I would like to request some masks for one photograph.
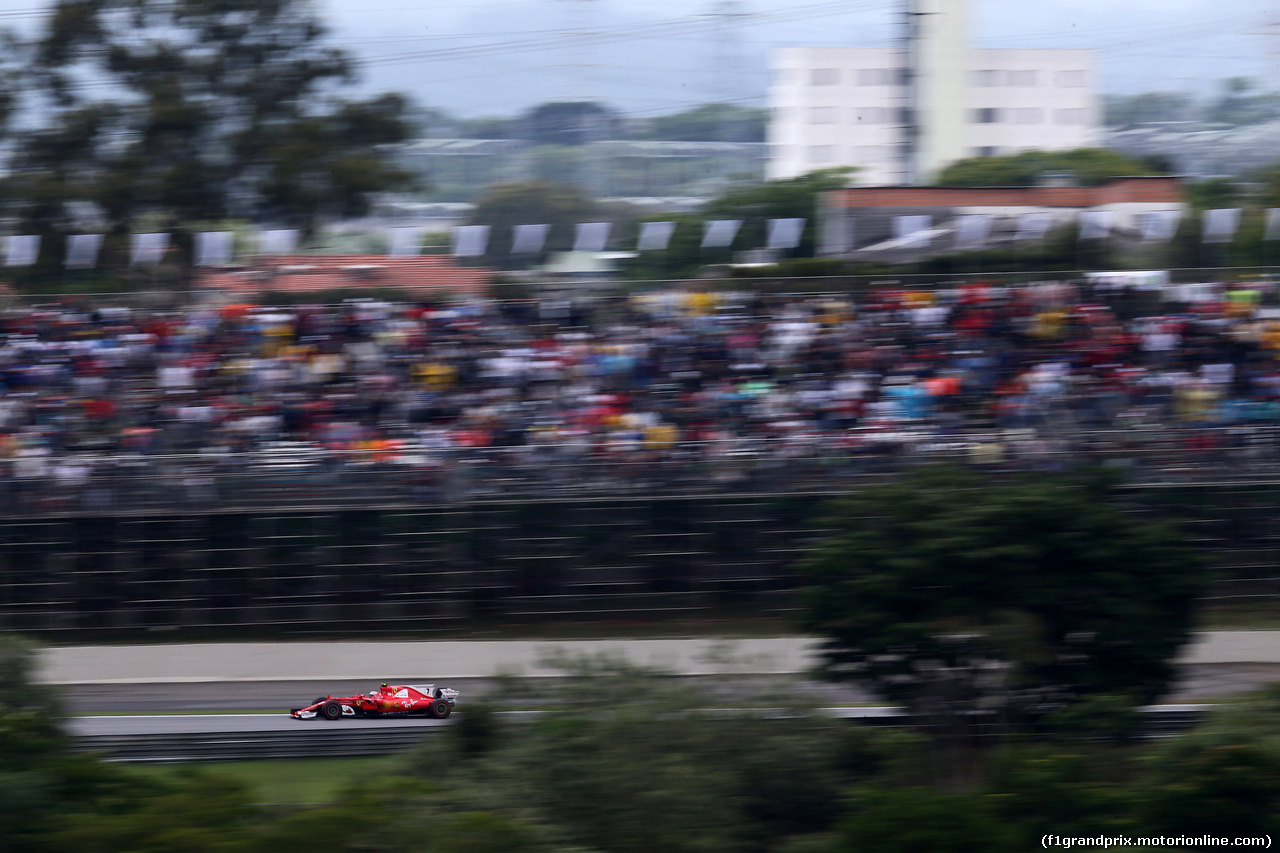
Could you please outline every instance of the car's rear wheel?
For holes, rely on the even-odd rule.
[[[437,699],[432,704],[430,709],[433,716],[438,719],[445,719],[450,715],[452,708],[449,702],[443,699]]]
[[[342,704],[335,700],[330,700],[322,706],[321,711],[325,718],[332,721],[340,718],[343,713]]]

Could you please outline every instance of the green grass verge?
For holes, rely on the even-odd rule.
[[[1196,628],[1200,630],[1280,630],[1280,603],[1250,603],[1242,604],[1222,605],[1202,608],[1197,617]]]
[[[131,765],[130,772],[162,778],[171,778],[196,772],[208,772],[231,777],[244,783],[257,803],[264,805],[303,805],[329,803],[343,790],[359,779],[372,775],[383,775],[393,770],[397,759],[394,755],[374,757],[291,759],[232,762],[203,762],[196,764]]]

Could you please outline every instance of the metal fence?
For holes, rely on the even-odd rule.
[[[106,458],[83,463],[88,471],[58,473],[65,460],[48,460],[45,471],[7,471],[0,531],[0,627],[77,638],[108,637],[151,631],[322,635],[334,632],[415,632],[454,626],[465,620],[633,619],[655,614],[747,612],[780,615],[794,608],[795,562],[824,533],[820,521],[824,500],[927,462],[949,460],[975,465],[995,476],[1010,470],[1052,470],[1087,461],[1119,467],[1129,482],[1128,503],[1134,510],[1178,515],[1218,565],[1211,601],[1274,601],[1280,586],[1280,429],[1259,425],[1245,429],[1087,433],[1049,441],[1021,431],[953,436],[895,433],[849,445],[795,441],[705,443],[658,449],[639,445],[585,458],[541,458],[527,449],[435,451],[412,449],[396,460],[333,451],[310,458],[185,456]]]
[[[1102,431],[1056,431],[1013,429],[989,432],[948,433],[906,423],[896,429],[797,434],[790,437],[671,443],[619,439],[491,448],[430,448],[409,444],[356,449],[331,449],[312,444],[276,443],[245,453],[214,452],[162,455],[38,454],[0,460],[0,508],[10,516],[148,511],[391,506],[402,504],[451,506],[472,501],[594,497],[740,494],[836,493],[928,463],[967,463],[988,470],[1060,470],[1088,463],[1116,467],[1133,486],[1244,482],[1280,478],[1280,425],[1264,424],[1218,429],[1160,427]]]

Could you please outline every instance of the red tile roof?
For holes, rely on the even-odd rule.
[[[1177,204],[1184,201],[1179,178],[1171,176],[1118,177],[1100,186],[1050,187],[1035,186],[1019,187],[854,187],[831,191],[826,197],[829,204],[837,208],[889,207],[1016,207],[1020,206],[1088,208],[1106,204],[1142,202]]]
[[[280,291],[303,292],[339,289],[374,288],[394,288],[463,294],[482,292],[490,281],[492,269],[477,267],[460,267],[450,255],[427,255],[412,257],[395,257],[382,255],[290,255],[264,258],[252,265],[241,268],[221,268],[204,270],[197,274],[196,287],[222,289],[238,292]]]

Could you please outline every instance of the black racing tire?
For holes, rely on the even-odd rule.
[[[430,708],[432,716],[438,719],[444,719],[448,717],[452,711],[452,707],[449,702],[443,699],[437,699],[432,704]]]
[[[327,697],[321,696],[313,700],[312,705],[317,705],[324,702]]]
[[[343,709],[341,703],[336,700],[329,700],[320,708],[321,712],[326,719],[333,721],[341,718],[343,714]]]

